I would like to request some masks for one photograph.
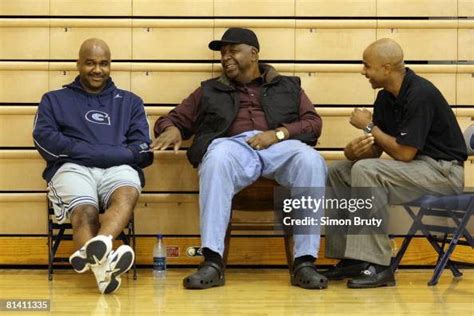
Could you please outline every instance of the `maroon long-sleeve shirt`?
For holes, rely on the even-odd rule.
[[[236,84],[235,87],[239,93],[240,106],[236,117],[225,136],[231,136],[239,134],[246,131],[255,130],[265,131],[269,129],[260,100],[261,89],[264,82],[263,77],[260,77],[245,85]],[[194,133],[193,126],[197,118],[200,101],[202,94],[202,89],[199,87],[179,105],[166,116],[157,120],[154,127],[155,135],[159,135],[168,127],[173,125],[177,127],[185,138],[189,138]],[[300,93],[299,120],[281,125],[289,131],[290,138],[305,133],[314,133],[317,138],[321,134],[322,122],[320,117],[316,112],[312,103],[309,99],[305,92],[301,89]]]

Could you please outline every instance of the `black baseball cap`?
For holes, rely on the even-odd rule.
[[[256,34],[251,30],[243,28],[231,28],[227,29],[220,40],[215,40],[210,42],[208,46],[211,50],[220,51],[222,46],[226,44],[246,44],[255,47],[259,52],[259,43]]]

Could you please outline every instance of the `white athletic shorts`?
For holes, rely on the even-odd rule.
[[[139,176],[137,171],[128,165],[123,165],[111,167],[106,169],[91,167],[87,167],[72,163],[64,163],[58,170],[48,184],[48,197],[53,206],[55,215],[58,223],[62,223],[69,219],[71,213],[74,208],[79,205],[90,204],[99,209],[108,207],[109,200],[113,192],[120,187],[128,186],[136,188],[139,193],[141,192],[141,186]]]

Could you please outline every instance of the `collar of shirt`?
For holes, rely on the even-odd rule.
[[[244,84],[237,82],[232,82],[235,88],[238,89],[244,89],[247,87],[258,87],[264,84],[264,76],[262,75],[260,76],[245,84]]]
[[[386,92],[389,97],[389,99],[390,105],[394,107],[394,109],[399,108],[403,108],[406,102],[406,98],[408,93],[409,86],[411,85],[412,79],[415,74],[412,70],[407,67],[406,68],[406,72],[401,86],[400,91],[397,97],[387,91]]]
[[[398,96],[394,99],[396,99],[396,103],[401,104],[405,103],[401,100],[405,100],[408,93],[409,85],[410,87],[413,78],[415,74],[410,68],[406,67],[406,71],[400,90]]]

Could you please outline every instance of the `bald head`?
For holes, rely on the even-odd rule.
[[[101,51],[110,59],[111,55],[110,50],[108,46],[105,41],[102,40],[97,38],[91,38],[86,40],[82,43],[82,44],[79,51],[79,59],[83,59],[84,58],[92,52],[95,51]]]
[[[399,44],[392,40],[387,38],[383,38],[372,43],[366,48],[363,54],[363,67],[361,73],[363,75],[367,78],[374,89],[383,88],[395,95],[397,95],[406,72],[404,62],[403,51]]]
[[[79,57],[77,63],[77,67],[79,74],[81,84],[87,92],[95,94],[100,93],[106,85],[110,76],[110,61],[111,57],[110,50],[107,44],[101,39],[92,38],[83,42],[79,51]]]
[[[405,67],[404,62],[404,58],[403,51],[399,44],[393,40],[388,38],[384,38],[376,41],[369,45],[364,52],[364,59],[366,58],[371,59],[376,62],[380,65],[390,64],[392,66],[392,70],[397,71],[403,71]]]

